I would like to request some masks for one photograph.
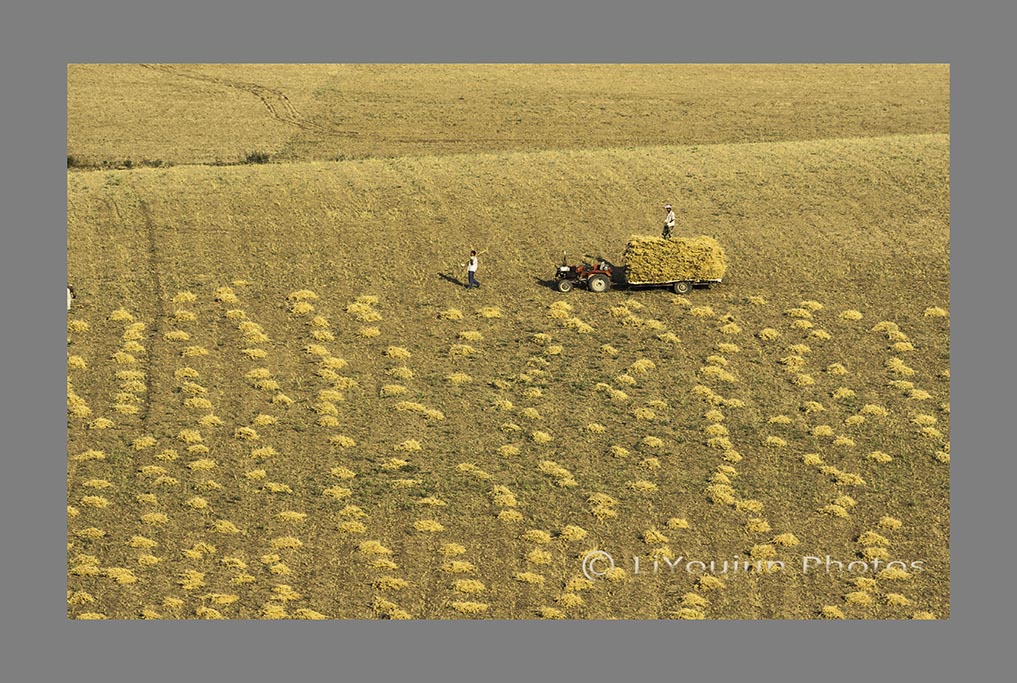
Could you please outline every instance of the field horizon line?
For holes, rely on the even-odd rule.
[[[112,172],[123,171],[127,172],[192,168],[211,168],[273,166],[309,166],[325,164],[336,165],[405,159],[425,160],[475,158],[508,158],[524,156],[540,157],[561,154],[595,154],[599,152],[650,150],[659,151],[698,148],[787,146],[817,144],[827,142],[861,142],[897,139],[934,138],[950,138],[950,133],[925,132],[921,133],[904,133],[870,136],[850,136],[794,139],[790,140],[700,143],[676,145],[660,145],[589,147],[571,147],[555,149],[516,150],[505,152],[470,152],[447,154],[407,154],[387,156],[369,156],[345,159],[297,160],[270,161],[263,163],[253,163],[244,161],[195,163],[182,163],[141,160],[137,162],[127,159],[117,163],[132,162],[131,166],[105,166],[101,164],[77,164],[68,167],[68,173]]]

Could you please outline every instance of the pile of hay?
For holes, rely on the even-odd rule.
[[[717,240],[709,236],[666,238],[643,236],[633,236],[628,242],[624,255],[627,266],[627,279],[631,282],[666,282],[684,280],[700,280],[721,279],[726,271],[727,264],[725,252]]]

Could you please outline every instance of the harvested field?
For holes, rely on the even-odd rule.
[[[77,295],[67,326],[67,616],[74,619],[941,619],[950,617],[950,196],[949,69],[935,65],[728,66],[338,65],[71,66],[68,70],[68,171],[68,277]],[[724,283],[681,296],[657,290],[558,293],[546,284],[563,251],[634,265],[631,276],[722,275]],[[678,208],[677,240],[637,237],[658,232],[663,200]],[[466,290],[463,262],[473,248],[480,253],[480,289]],[[827,556],[859,571],[802,567]],[[716,573],[685,566],[689,561],[718,562]],[[269,163],[243,163],[254,149],[266,151]],[[667,253],[681,245],[695,254],[684,261]],[[671,85],[666,103],[655,95],[662,78]]]

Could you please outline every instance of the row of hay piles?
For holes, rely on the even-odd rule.
[[[643,236],[633,236],[628,242],[624,255],[627,266],[627,279],[631,282],[666,282],[684,280],[700,280],[721,279],[726,271],[727,263],[724,250],[716,239],[708,236],[666,238]]]

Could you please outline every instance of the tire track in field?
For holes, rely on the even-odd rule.
[[[280,90],[254,83],[233,80],[189,72],[172,65],[152,64],[141,64],[141,66],[175,76],[208,83],[245,92],[259,98],[268,110],[271,116],[282,123],[294,126],[304,131],[332,136],[355,137],[360,133],[356,131],[346,131],[310,121],[294,107],[285,94]]]
[[[154,348],[161,338],[160,334],[163,322],[167,317],[166,302],[163,286],[159,272],[160,266],[157,248],[157,241],[156,228],[148,204],[144,199],[139,199],[139,207],[144,221],[147,241],[146,259],[147,263],[147,270],[152,279],[153,289],[156,299],[156,309],[154,317],[152,333],[152,344]],[[153,349],[152,353],[146,354],[145,367],[147,389],[143,404],[142,420],[148,417],[151,406],[151,399],[153,388],[154,375],[152,368],[156,354]]]

